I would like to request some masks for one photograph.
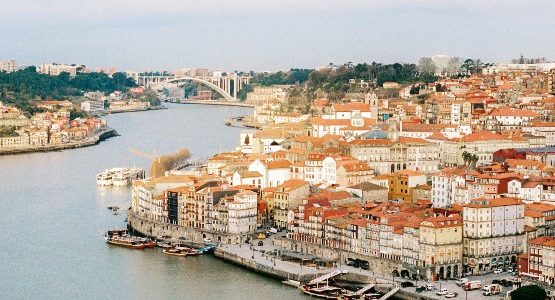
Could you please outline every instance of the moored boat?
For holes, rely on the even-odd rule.
[[[179,256],[184,257],[188,255],[187,251],[182,250],[174,248],[169,248],[171,249],[164,249],[163,252],[165,254],[175,256]]]
[[[108,244],[109,244],[127,248],[136,249],[137,249],[141,250],[145,248],[145,244],[139,241],[132,238],[116,236],[112,236],[114,237],[108,238],[106,240]]]
[[[112,185],[112,173],[108,171],[103,172],[98,174],[97,173],[96,180],[97,185],[102,186],[107,186]]]
[[[305,293],[305,294],[320,298],[327,299],[337,299],[343,295],[344,294],[342,288],[327,285],[317,286],[304,285],[299,288]]]
[[[145,248],[155,248],[157,246],[157,242],[148,238],[136,238],[145,245]]]
[[[146,174],[144,170],[140,168],[132,167],[134,168],[113,168],[105,171],[101,173],[97,174],[96,180],[98,185],[103,186],[113,185],[114,186],[126,186],[130,184],[134,180],[140,179],[144,179]]]

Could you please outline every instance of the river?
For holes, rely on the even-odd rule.
[[[180,258],[167,256],[156,250],[139,251],[114,247],[104,243],[103,234],[108,228],[125,226],[124,215],[112,215],[106,207],[114,204],[127,208],[130,200],[130,188],[96,187],[95,174],[107,168],[135,165],[148,168],[149,159],[134,155],[129,149],[133,148],[146,152],[161,154],[172,152],[184,147],[190,149],[194,158],[209,156],[219,151],[232,150],[238,143],[240,129],[224,126],[224,117],[251,113],[249,108],[170,104],[165,110],[108,115],[109,126],[115,128],[121,135],[91,147],[47,153],[37,153],[0,157],[0,299],[130,299],[294,299],[303,298],[298,290],[284,285],[274,279],[261,276],[209,256]]]

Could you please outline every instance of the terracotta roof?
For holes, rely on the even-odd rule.
[[[449,138],[448,138],[441,133],[439,132],[434,132],[429,136],[425,139],[436,140],[449,140]]]
[[[482,198],[476,199],[471,200],[470,203],[463,205],[464,207],[473,208],[484,208],[504,206],[521,205],[524,203],[521,200],[517,198],[508,197],[506,198],[486,199]]]
[[[360,103],[355,102],[354,103],[334,104],[333,106],[333,110],[337,112],[348,112],[357,110],[363,112],[370,112],[371,110],[370,105],[365,103],[359,102]]]
[[[279,169],[288,168],[291,166],[291,162],[290,162],[287,160],[278,160],[276,161],[268,161],[267,164],[267,168],[270,169]]]
[[[469,142],[489,141],[502,140],[507,140],[507,137],[503,137],[505,136],[489,131],[482,130],[484,131],[477,131],[471,134],[458,138],[451,139],[452,141]]]
[[[403,131],[412,132],[438,132],[448,128],[457,128],[457,125],[445,124],[433,124],[411,123],[403,123],[402,125],[402,129]],[[399,123],[398,128],[400,129],[401,125]]]
[[[417,171],[409,170],[408,169],[406,170],[397,171],[396,174],[407,176],[420,176],[424,174],[422,173]]]
[[[387,188],[370,182],[364,182],[348,187],[354,189],[359,189],[364,191],[377,190],[387,190]]]
[[[402,144],[430,144],[432,143],[424,139],[411,137],[399,137],[399,138],[398,142]]]
[[[309,183],[303,180],[299,179],[291,179],[284,181],[281,185],[277,186],[280,187],[290,189],[298,188],[299,187],[309,184]]]
[[[541,162],[536,160],[518,159],[506,159],[505,161],[509,166],[514,167],[521,166],[527,168],[536,167],[536,169],[541,170],[545,168],[547,166]]]
[[[244,172],[239,172],[240,176],[243,178],[261,177],[263,176],[257,171],[242,171]]]
[[[348,172],[355,171],[359,171],[372,170],[373,168],[366,163],[365,162],[357,161],[348,161],[350,162],[340,163],[340,164],[339,168],[343,168]]]
[[[505,116],[524,117],[535,118],[540,116],[537,113],[529,110],[520,109],[516,109],[503,107],[504,108],[496,108],[492,110],[489,114],[489,116]]]

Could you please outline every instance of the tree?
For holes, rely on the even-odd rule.
[[[470,162],[472,163],[473,167],[476,167],[476,164],[478,161],[479,160],[477,155],[475,154],[474,154],[470,156]]]
[[[457,75],[460,73],[462,64],[461,65],[460,58],[456,57],[451,57],[448,62],[447,68],[447,72],[449,76]]]
[[[463,162],[464,160],[464,165],[467,165],[471,160],[471,154],[469,152],[465,151],[462,154]]]
[[[526,285],[528,286],[523,286],[519,288],[518,288],[510,293],[511,300],[533,300],[546,299],[547,295],[546,291],[544,289],[537,285]]]
[[[432,76],[436,73],[437,69],[436,65],[430,57],[421,57],[419,61],[418,68],[421,73],[425,76]]]
[[[471,73],[472,69],[473,69],[475,64],[473,59],[466,59],[461,66],[462,69],[467,73]]]

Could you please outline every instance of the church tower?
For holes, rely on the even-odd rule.
[[[364,102],[370,105],[371,115],[371,117],[377,124],[379,111],[378,104],[378,99],[377,95],[373,92],[369,93],[366,94]]]

